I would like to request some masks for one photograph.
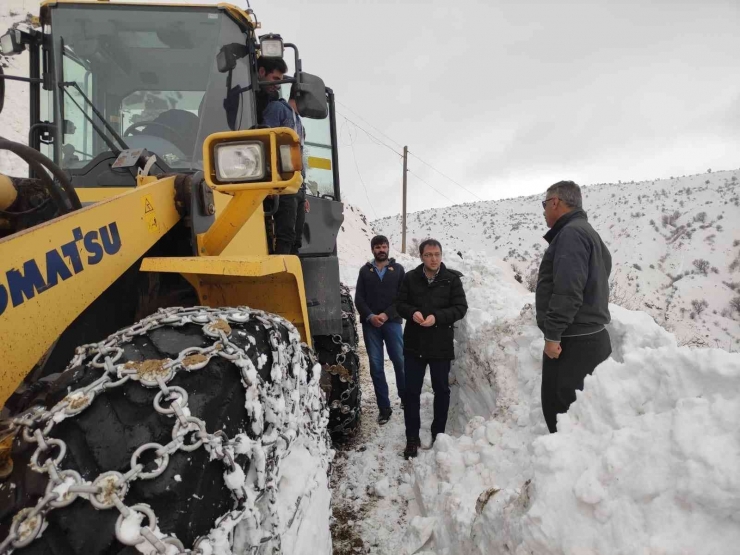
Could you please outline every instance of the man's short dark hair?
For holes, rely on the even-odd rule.
[[[266,74],[269,74],[276,70],[277,70],[284,74],[287,73],[288,69],[286,62],[281,58],[270,58],[260,57],[257,61],[257,65],[258,69],[263,68]]]
[[[384,244],[389,245],[389,241],[386,236],[381,235],[377,235],[371,239],[371,249],[378,245]]]
[[[438,247],[442,253],[442,246],[440,242],[434,239],[425,239],[419,246],[419,254],[423,256],[424,250],[427,246],[434,247]]]
[[[569,208],[582,208],[582,197],[580,188],[574,181],[560,181],[550,186],[547,190],[547,195],[555,196],[565,203]]]

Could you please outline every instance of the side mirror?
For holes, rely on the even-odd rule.
[[[248,53],[247,46],[237,43],[232,43],[223,46],[216,57],[218,71],[221,73],[227,73],[235,68],[237,60],[245,57]]]
[[[25,45],[23,41],[23,33],[17,29],[9,29],[7,33],[0,38],[0,50],[4,55],[8,56],[22,53],[25,49]]]
[[[296,101],[298,112],[302,117],[313,119],[325,119],[328,115],[328,108],[326,96],[326,88],[322,79],[317,76],[303,72],[296,73],[297,88],[298,93]]]

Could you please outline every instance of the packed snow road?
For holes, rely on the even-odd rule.
[[[390,362],[386,360],[386,376],[391,394],[393,413],[390,421],[381,427],[377,422],[378,411],[368,366],[366,350],[361,337],[359,351],[361,360],[362,418],[359,429],[347,443],[335,445],[334,471],[331,479],[333,516],[331,527],[334,555],[398,553],[409,521],[418,511],[411,483],[413,474],[411,464],[401,457],[405,442],[403,415],[395,390],[395,376]],[[422,419],[428,429],[431,420],[431,393],[425,392],[422,399]]]

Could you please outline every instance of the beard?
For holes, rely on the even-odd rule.
[[[388,258],[388,254],[386,253],[381,253],[374,254],[374,257],[377,262],[382,262],[387,260]]]

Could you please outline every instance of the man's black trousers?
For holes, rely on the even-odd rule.
[[[549,430],[552,434],[557,431],[557,414],[566,413],[571,404],[576,400],[576,390],[583,390],[585,377],[591,374],[598,365],[609,357],[611,353],[611,345],[608,331],[605,329],[598,333],[582,336],[561,338],[561,344],[562,351],[558,359],[552,359],[543,353],[541,400],[543,412]]]
[[[405,350],[404,355],[404,367],[406,382],[404,405],[404,413],[406,432],[406,437],[414,439],[419,438],[420,422],[420,398],[427,365],[429,366],[434,396],[434,417],[431,428],[433,436],[445,431],[450,399],[449,375],[451,366],[451,360],[424,359]]]
[[[297,194],[289,195],[281,195],[279,201],[278,208],[274,216],[275,230],[275,254],[297,254],[302,242],[302,236],[305,219],[305,191],[302,187]]]

